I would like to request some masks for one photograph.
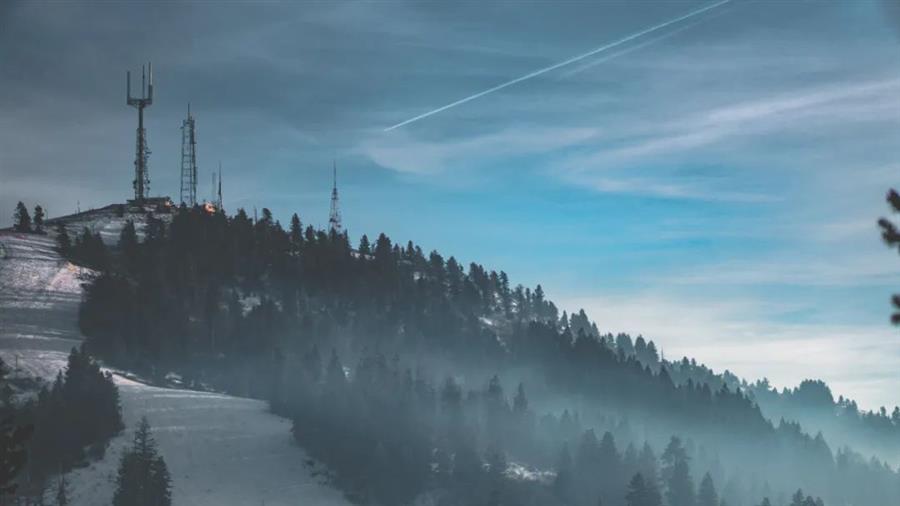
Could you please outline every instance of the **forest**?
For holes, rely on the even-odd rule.
[[[268,400],[274,412],[293,419],[293,438],[330,469],[334,483],[359,504],[543,504],[652,506],[772,505],[884,505],[900,495],[900,475],[887,464],[830,441],[789,415],[804,395],[770,390],[763,382],[753,385],[687,360],[673,363],[660,358],[655,343],[642,337],[602,333],[583,311],[562,314],[540,287],[513,285],[506,273],[423,250],[411,242],[401,245],[380,233],[373,242],[364,234],[354,247],[346,234],[304,227],[296,214],[285,229],[266,208],[255,221],[242,210],[233,215],[182,206],[168,222],[149,215],[140,237],[133,222],[127,224],[116,247],[108,248],[88,230],[71,240],[63,228],[58,237],[60,250],[71,260],[99,271],[87,284],[79,320],[88,353],[162,383],[174,371],[192,388],[211,389]],[[898,423],[884,413],[870,415],[857,412],[863,427],[884,419],[894,432]],[[760,410],[765,403],[788,406],[776,423]]]

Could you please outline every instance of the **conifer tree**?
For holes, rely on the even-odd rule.
[[[882,239],[889,247],[894,248],[900,247],[900,229],[891,221],[885,218],[879,218],[878,223],[882,230]],[[886,200],[890,207],[893,213],[900,213],[900,195],[894,189],[890,189],[886,197]],[[892,302],[895,311],[891,317],[892,324],[900,325],[900,294],[894,294],[892,297]]]
[[[707,472],[702,479],[698,492],[697,499],[697,506],[720,506],[718,498],[711,475]]]
[[[135,433],[132,447],[121,456],[117,479],[117,487],[113,499],[113,506],[171,506],[171,481],[167,467],[162,457],[158,455],[155,441],[152,436],[149,423],[143,416]]]
[[[56,231],[57,235],[56,240],[57,247],[60,253],[64,256],[68,255],[70,253],[72,244],[66,228],[63,223],[57,223]]]
[[[659,476],[657,459],[649,443],[645,442],[638,457],[638,467],[642,475],[645,482],[654,486],[655,487],[659,487]]]
[[[694,486],[690,474],[687,453],[679,438],[673,436],[662,456],[663,467],[662,471],[666,489],[665,495],[669,506],[694,506],[695,496]]]
[[[44,234],[44,225],[45,213],[41,205],[35,205],[33,217],[34,232],[40,234]]]
[[[32,225],[31,218],[27,209],[23,202],[19,201],[17,204],[14,216],[14,231],[22,233],[27,233],[31,232],[31,227]]]
[[[516,396],[514,397],[513,408],[514,413],[521,415],[527,412],[528,408],[528,401],[525,392],[523,383],[520,382],[518,386]]]
[[[367,255],[371,253],[371,248],[369,240],[367,235],[363,234],[360,240],[358,248],[358,252],[363,255]]]
[[[661,506],[662,502],[658,489],[651,483],[647,483],[641,473],[636,473],[629,482],[627,492],[625,496],[626,506]]]
[[[137,264],[138,249],[139,245],[135,226],[133,220],[127,220],[120,234],[118,245],[124,258],[126,265],[129,269],[133,269]]]
[[[14,419],[11,415],[0,419],[0,498],[7,494],[13,494],[17,488],[15,479],[25,467],[28,455],[26,445],[33,431],[32,426],[18,426],[14,424]]]
[[[670,506],[694,506],[695,500],[695,495],[693,482],[690,475],[688,462],[685,460],[679,460],[674,464],[671,476],[667,483],[666,498]]]
[[[303,231],[302,224],[298,215],[295,213],[291,216],[289,238],[293,252],[296,253],[301,249],[303,241]]]

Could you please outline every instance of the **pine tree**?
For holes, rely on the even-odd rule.
[[[135,433],[132,447],[121,456],[117,479],[117,487],[113,499],[113,506],[171,506],[171,479],[165,463],[162,457],[158,455],[156,445],[151,433],[149,422],[143,416]]]
[[[41,205],[37,204],[34,209],[33,221],[34,227],[34,232],[40,234],[44,234],[44,225],[45,213]]]
[[[32,226],[31,218],[27,209],[23,202],[19,201],[17,204],[14,216],[14,230],[21,233],[27,233],[31,232],[31,224]]]
[[[17,488],[15,480],[18,475],[24,468],[29,454],[25,446],[33,431],[33,426],[18,426],[14,424],[14,419],[11,415],[0,419],[0,500],[7,494],[13,494]]]
[[[528,401],[525,392],[523,383],[520,382],[518,386],[516,396],[514,397],[513,408],[514,413],[521,415],[525,414],[528,410]]]
[[[127,220],[120,234],[118,245],[123,255],[126,265],[130,268],[134,268],[137,264],[138,249],[139,244],[135,226],[133,220]]]
[[[64,256],[69,254],[72,246],[70,237],[64,224],[60,222],[57,224],[56,231],[57,235],[56,240],[57,247],[60,253]]]
[[[890,248],[900,247],[900,229],[892,222],[885,218],[879,218],[878,223],[882,230],[882,239]],[[886,200],[890,207],[893,213],[900,213],[900,195],[894,189],[890,189],[886,197]],[[892,324],[900,325],[900,294],[894,294],[892,297],[892,302],[895,311],[891,317]]]
[[[695,502],[695,494],[693,482],[690,475],[689,466],[687,460],[677,460],[672,467],[670,478],[666,481],[666,498],[669,506],[694,506]]]
[[[698,491],[697,500],[697,506],[719,506],[719,502],[717,492],[716,492],[712,478],[710,474],[706,473],[702,480]]]
[[[358,248],[358,252],[362,255],[369,255],[371,252],[371,248],[369,240],[367,236],[364,233],[360,240]]]
[[[299,252],[302,247],[303,241],[303,231],[302,224],[298,215],[295,213],[291,216],[289,237],[292,250],[295,254]]]
[[[662,502],[658,489],[651,483],[647,483],[644,479],[641,473],[636,473],[629,483],[627,492],[625,496],[625,501],[627,506],[661,506]]]

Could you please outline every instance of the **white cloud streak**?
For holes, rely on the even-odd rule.
[[[463,104],[514,85],[586,59],[623,45],[649,34],[697,16],[703,13],[730,3],[733,0],[723,0],[703,7],[686,14],[632,34],[584,53],[555,64],[537,70],[443,106],[400,122],[384,129],[384,131],[388,132]]]

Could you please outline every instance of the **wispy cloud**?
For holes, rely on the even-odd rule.
[[[795,167],[821,162],[819,153],[834,147],[803,139],[835,129],[845,130],[851,125],[874,125],[886,121],[896,122],[895,115],[900,106],[900,79],[890,78],[859,83],[842,83],[789,92],[700,109],[689,114],[661,121],[657,114],[645,121],[626,120],[613,134],[595,139],[595,145],[604,146],[564,158],[556,169],[559,176],[570,182],[605,192],[641,193],[663,197],[748,202],[761,202],[777,200],[773,195],[729,189],[727,185],[747,175],[733,172],[726,178],[692,178],[681,170],[701,159],[730,165],[732,171],[752,170],[751,177],[784,169],[766,164],[777,158],[783,164],[787,159]],[[797,139],[792,145],[785,145],[785,139]],[[777,153],[767,149],[773,145],[779,145]],[[819,171],[833,168],[820,165]],[[748,157],[747,149],[757,152]],[[755,158],[757,167],[749,168]],[[740,159],[733,154],[742,151]]]
[[[389,135],[378,134],[362,142],[359,151],[384,168],[411,174],[436,174],[452,168],[481,167],[506,157],[542,153],[584,143],[598,134],[595,128],[545,128],[524,126],[520,127],[509,127],[501,131],[473,137],[445,140],[424,140],[403,132],[396,132]]]
[[[656,292],[613,296],[574,298],[561,301],[566,309],[584,308],[604,332],[628,332],[634,335],[642,334],[660,344],[666,357],[677,360],[684,356],[696,358],[720,371],[727,369],[751,381],[765,376],[777,387],[793,387],[806,378],[825,379],[837,394],[852,394],[864,408],[874,409],[882,405],[893,406],[899,401],[892,393],[900,387],[900,379],[895,373],[900,366],[900,350],[897,346],[897,333],[886,322],[882,325],[844,325],[784,321],[784,314],[807,309],[802,306],[779,304],[746,297],[727,299]]]

